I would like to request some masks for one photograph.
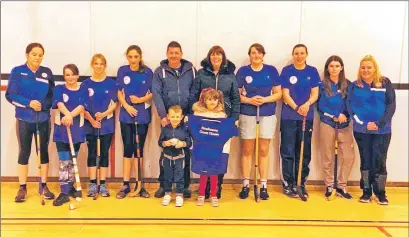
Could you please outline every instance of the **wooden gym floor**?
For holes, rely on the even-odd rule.
[[[6,237],[31,236],[29,237],[64,236],[86,237],[95,236],[122,236],[126,235],[155,237],[170,236],[185,237],[208,236],[249,236],[254,237],[269,236],[336,237],[346,236],[350,237],[357,236],[371,237],[408,236],[408,187],[399,188],[393,187],[387,189],[387,193],[390,204],[386,206],[380,206],[374,201],[368,204],[359,203],[358,199],[361,193],[357,187],[352,187],[348,189],[353,196],[354,200],[346,200],[338,197],[332,201],[328,201],[323,197],[324,187],[307,186],[310,194],[309,202],[303,202],[299,199],[291,199],[282,194],[280,186],[269,186],[270,200],[254,203],[253,194],[246,200],[239,199],[237,195],[242,185],[224,185],[223,195],[218,208],[213,208],[208,201],[201,207],[194,205],[197,195],[197,186],[193,185],[193,197],[185,200],[184,206],[178,209],[174,205],[174,198],[169,206],[163,207],[160,200],[153,197],[148,199],[138,198],[127,198],[120,200],[115,199],[115,194],[121,184],[108,184],[112,196],[108,198],[101,197],[95,201],[90,198],[84,197],[78,209],[70,211],[67,203],[59,207],[52,206],[52,201],[47,201],[45,206],[40,206],[40,199],[36,192],[39,186],[35,183],[28,183],[28,200],[23,203],[14,203],[14,197],[18,188],[18,183],[5,182],[1,183],[1,236]],[[59,192],[59,187],[57,183],[50,183],[49,187],[57,196]],[[147,186],[152,196],[158,184],[151,184]]]

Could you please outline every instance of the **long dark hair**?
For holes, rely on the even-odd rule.
[[[125,55],[127,55],[131,50],[135,50],[140,56],[141,58],[139,64],[139,71],[143,71],[146,66],[144,63],[144,61],[142,59],[142,51],[140,47],[136,45],[130,45],[127,49]]]
[[[324,73],[324,78],[323,82],[324,84],[324,88],[328,96],[332,96],[330,75],[328,71],[328,67],[330,63],[334,61],[340,63],[342,67],[342,69],[339,74],[338,84],[338,88],[341,92],[342,94],[342,98],[345,98],[347,93],[347,89],[348,85],[347,80],[345,77],[345,70],[343,61],[340,57],[336,55],[331,55],[327,60],[325,64]]]

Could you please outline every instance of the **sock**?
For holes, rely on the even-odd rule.
[[[249,177],[244,177],[243,180],[243,187],[249,187]]]
[[[211,191],[210,189],[211,195],[211,197],[217,197],[218,181],[218,177],[217,175],[213,175],[211,176],[210,177],[210,183]]]
[[[26,189],[26,184],[20,184],[20,187],[26,190],[27,188]]]
[[[103,185],[101,184],[105,184],[105,180],[100,180],[100,184]]]
[[[205,191],[207,183],[207,177],[209,176],[205,175],[200,175],[200,181],[199,192],[199,196],[205,196]]]
[[[130,182],[131,181],[124,181],[123,184],[124,185],[128,186],[129,188]]]
[[[97,184],[96,179],[92,179],[91,181],[90,179],[90,183],[92,183],[96,184],[96,182]]]
[[[261,188],[267,188],[267,180],[263,179],[260,179]]]
[[[41,184],[42,188],[43,188],[47,186],[47,183],[43,183]]]
[[[61,193],[63,193],[67,195],[68,195],[70,187],[68,183],[61,184],[60,182],[60,185]]]

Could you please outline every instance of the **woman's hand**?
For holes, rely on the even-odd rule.
[[[42,106],[40,102],[36,100],[31,100],[29,104],[29,105],[33,110],[38,112],[42,110],[41,109]]]
[[[369,122],[367,125],[367,129],[371,131],[374,131],[378,130],[378,129],[377,125],[373,122]]]
[[[123,107],[125,108],[125,109],[131,117],[134,117],[138,115],[138,112],[133,106],[127,105]]]

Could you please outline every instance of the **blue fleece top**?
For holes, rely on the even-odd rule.
[[[362,82],[362,86],[358,85],[357,81],[351,83],[348,90],[347,105],[348,110],[353,121],[353,130],[357,132],[376,134],[386,134],[391,133],[391,121],[396,109],[396,105],[395,90],[393,89],[391,81],[385,77],[380,88],[376,88],[373,83],[368,85],[363,79]],[[367,130],[367,126],[368,122],[375,122],[378,127],[378,130],[372,131]]]

